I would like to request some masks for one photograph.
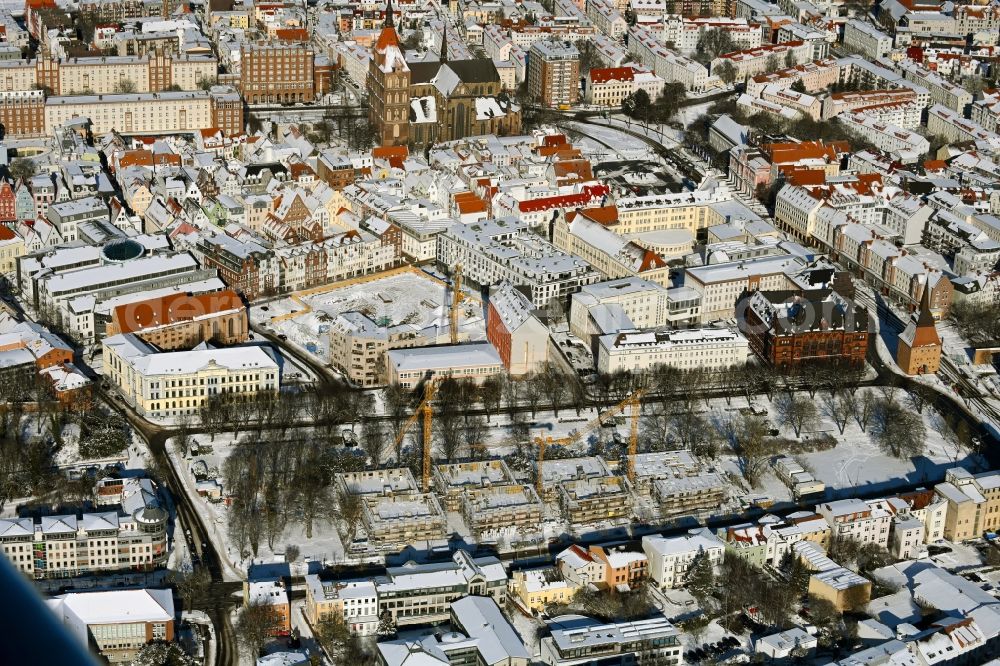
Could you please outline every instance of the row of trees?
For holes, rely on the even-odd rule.
[[[318,437],[301,436],[294,434],[264,436],[259,431],[251,430],[235,445],[224,463],[223,474],[232,488],[233,498],[228,524],[229,536],[241,555],[248,551],[256,556],[263,540],[273,552],[278,540],[282,537],[289,522],[302,523],[307,538],[311,538],[316,524],[342,519],[347,526],[355,528],[360,519],[361,505],[356,496],[347,494],[340,497],[334,492],[333,483],[336,473],[364,470],[366,465],[363,457]]]

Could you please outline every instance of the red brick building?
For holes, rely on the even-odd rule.
[[[859,366],[865,362],[870,336],[867,310],[827,288],[804,291],[749,292],[742,297],[737,307],[737,315],[741,332],[746,336],[753,351],[773,367],[786,370],[817,363],[826,363]]]
[[[0,93],[0,123],[2,127],[4,136],[17,137],[39,137],[45,135],[45,122],[44,111],[45,101],[44,92],[40,90],[29,90],[25,91],[12,91]]]

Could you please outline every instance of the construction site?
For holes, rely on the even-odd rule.
[[[447,533],[467,534],[480,541],[512,543],[547,536],[623,526],[637,520],[670,520],[680,515],[707,516],[733,500],[725,476],[687,451],[637,453],[642,390],[584,423],[574,423],[566,435],[536,435],[529,442],[533,457],[528,466],[516,469],[506,461],[514,456],[449,463],[440,462],[434,449],[435,396],[439,382],[431,379],[423,384],[423,398],[403,425],[393,445],[412,447],[420,453],[419,475],[405,468],[388,468],[338,475],[337,487],[362,497],[365,507],[363,518],[364,535],[359,537],[372,550],[391,550],[407,542],[440,539]],[[575,452],[584,453],[593,437],[607,437],[609,433],[624,444],[626,453],[620,460],[608,460],[598,455],[570,455]],[[628,435],[619,437],[619,424]]]
[[[360,387],[377,387],[387,384],[386,353],[394,349],[451,344],[485,340],[485,320],[480,299],[462,288],[460,266],[448,283],[417,268],[408,266],[376,274],[305,290],[251,309],[251,319],[304,349],[342,374],[353,384]]]

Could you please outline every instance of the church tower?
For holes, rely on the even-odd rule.
[[[925,284],[918,312],[913,313],[907,326],[899,336],[897,348],[897,363],[904,372],[910,375],[936,373],[939,369],[942,350],[941,340],[936,330],[935,322],[931,312],[929,299],[930,287]]]
[[[395,29],[391,0],[387,2],[385,20],[372,54],[366,85],[369,101],[369,121],[375,130],[378,142],[383,146],[406,145],[409,139],[410,93],[410,71],[401,49],[399,36]]]

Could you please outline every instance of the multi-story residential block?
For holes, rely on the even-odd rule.
[[[639,277],[666,286],[670,284],[670,271],[666,260],[658,253],[620,235],[606,224],[592,219],[585,211],[581,211],[568,220],[565,226],[557,222],[557,229],[553,234],[554,245],[569,254],[583,259],[610,279],[629,277]]]
[[[936,494],[947,502],[944,538],[953,541],[963,541],[979,537],[986,531],[995,531],[1000,523],[1000,473],[990,472],[974,475],[962,468],[953,468],[946,471],[945,482],[937,484],[934,489]]]
[[[972,121],[964,118],[962,114],[940,104],[935,104],[927,111],[927,131],[932,134],[942,136],[950,142],[961,142],[970,141],[977,142],[990,147],[992,151],[1000,149],[1000,137],[994,131],[989,131]]]
[[[544,508],[534,488],[530,485],[518,484],[497,486],[485,486],[465,489],[462,494],[460,510],[470,529],[480,538],[488,538],[520,532],[532,533],[543,520]]]
[[[516,484],[515,477],[505,462],[499,458],[495,460],[440,464],[434,467],[433,478],[435,489],[447,511],[456,511],[460,508],[464,492],[471,489],[482,488],[488,489]]]
[[[159,418],[196,413],[209,397],[224,393],[249,394],[276,392],[280,386],[280,367],[271,349],[263,346],[234,347],[221,349],[208,347],[189,351],[159,352],[131,333],[108,337],[103,341],[104,375],[116,388],[124,400],[144,416]]]
[[[907,110],[905,120],[896,124],[912,130],[920,123],[920,117],[924,107],[921,103],[921,96],[909,88],[896,88],[883,90],[868,90],[833,93],[824,99],[822,114],[824,119],[831,119],[847,112],[860,111],[868,112],[883,106],[894,105],[905,105]]]
[[[622,327],[644,329],[662,326],[669,321],[670,291],[658,284],[639,278],[632,277],[598,283],[581,287],[580,291],[573,293],[570,299],[570,332],[583,340],[590,340],[592,336],[606,334],[618,330]]]
[[[565,517],[571,524],[580,525],[627,520],[631,514],[632,505],[630,492],[624,477],[618,476],[565,479],[558,486],[559,505]]]
[[[314,627],[330,614],[340,614],[352,633],[361,636],[375,635],[378,624],[378,599],[375,583],[370,580],[327,580],[316,574],[307,574],[305,578],[306,595],[305,616]]]
[[[25,254],[25,248],[24,239],[15,231],[6,226],[0,225],[0,274],[5,274],[13,272],[17,265],[17,259]]]
[[[432,493],[422,494],[382,496],[370,494],[363,496],[362,524],[369,542],[378,548],[394,548],[401,545],[423,541],[440,539],[445,537],[447,526],[446,516],[436,496]]]
[[[793,40],[782,44],[764,45],[754,48],[723,54],[712,60],[710,70],[713,76],[718,75],[718,68],[725,62],[731,63],[736,71],[736,81],[744,81],[750,77],[760,74],[775,71],[783,67],[789,67],[803,64],[814,59],[812,44],[797,40]]]
[[[658,615],[648,619],[629,622],[606,623],[581,616],[572,616],[550,620],[548,624],[552,634],[541,640],[541,662],[550,666],[568,666],[581,663],[652,663],[670,666],[683,663],[680,633],[664,616]]]
[[[594,26],[602,33],[613,40],[620,40],[627,30],[628,24],[621,11],[617,8],[615,0],[589,0],[586,4],[587,16],[594,22]]]
[[[705,66],[665,47],[661,38],[645,27],[637,25],[629,27],[628,42],[629,53],[637,60],[667,82],[679,82],[690,92],[702,92],[722,84],[717,77],[710,77],[708,70]]]
[[[790,109],[814,120],[818,120],[821,114],[821,104],[819,99],[809,94],[770,85],[761,90],[760,99],[777,104],[785,108]]]
[[[704,328],[674,331],[648,331],[626,330],[600,336],[597,351],[597,367],[599,372],[609,374],[624,370],[634,371],[660,364],[684,370],[704,369],[709,370],[720,370],[746,364],[749,352],[748,340],[736,329]]]
[[[931,71],[912,61],[905,60],[897,64],[905,79],[926,89],[929,93],[931,100],[960,113],[964,113],[966,107],[972,103],[973,99],[972,93],[963,87],[952,83],[936,73]]]
[[[870,60],[875,60],[888,56],[894,46],[892,37],[876,28],[867,21],[856,19],[851,19],[844,24],[843,39],[843,45],[848,52],[856,53]]]
[[[245,297],[249,301],[275,293],[280,285],[280,275],[279,262],[274,252],[251,240],[241,241],[224,234],[218,234],[211,236],[200,236],[195,250],[201,255],[203,267],[218,270],[219,277],[229,286]]]
[[[0,121],[5,131],[5,135],[14,138],[42,137],[46,134],[45,117],[45,93],[40,90],[24,90],[22,91],[10,91],[0,92]]]
[[[834,58],[826,58],[767,73],[760,74],[750,77],[746,82],[746,92],[753,96],[759,96],[762,89],[768,85],[775,85],[781,88],[790,88],[795,82],[801,82],[805,92],[812,93],[821,92],[840,80],[840,68]]]
[[[754,352],[764,361],[776,368],[789,369],[814,363],[826,363],[859,366],[865,362],[870,336],[867,309],[852,303],[832,290],[823,289],[802,292],[786,291],[755,291],[748,294],[739,307],[739,325]]]
[[[246,44],[241,47],[240,64],[240,91],[244,99],[250,104],[309,102],[316,96],[315,51],[308,44],[267,42]]]
[[[64,594],[47,601],[57,620],[86,651],[94,643],[98,652],[112,664],[130,663],[145,644],[155,641],[169,642],[174,640],[174,607],[171,589],[115,590]]]
[[[152,570],[165,565],[168,554],[166,527],[168,516],[158,501],[154,484],[146,478],[102,479],[97,488],[98,505],[106,510],[95,513],[45,516],[38,519],[28,518],[0,519],[0,550],[16,569],[35,579],[68,577],[118,571]]]
[[[590,70],[586,87],[586,100],[588,104],[605,106],[617,108],[621,106],[622,102],[634,92],[634,85],[635,73],[633,67],[602,68],[595,68]]]
[[[891,522],[891,515],[884,509],[865,501],[854,499],[847,499],[818,504],[816,510],[830,525],[833,535],[854,540],[860,543],[872,543],[884,548],[888,548]]]
[[[704,557],[716,568],[723,561],[725,554],[725,543],[705,528],[691,530],[688,534],[676,537],[646,536],[642,537],[642,548],[648,559],[650,577],[662,589],[670,589],[682,586],[690,568],[697,558]]]
[[[581,286],[598,282],[599,274],[589,264],[560,250],[528,230],[528,224],[512,218],[502,218],[468,225],[456,224],[437,237],[437,262],[445,268],[461,264],[466,280],[478,285],[490,285],[506,281],[516,287],[529,287],[531,302],[538,307],[544,307],[552,300],[562,301]]]
[[[580,54],[572,43],[567,41],[546,40],[533,42],[528,54],[527,88],[529,96],[548,106],[575,105],[579,98],[579,66]]]
[[[704,33],[713,30],[718,30],[727,34],[738,49],[752,49],[760,46],[762,42],[762,27],[758,24],[752,24],[744,18],[729,18],[723,15],[703,18],[687,18],[675,15],[668,15],[663,19],[661,36],[664,43],[669,42],[682,54],[690,54],[695,53]]]
[[[930,145],[928,140],[920,134],[881,120],[876,114],[865,111],[856,111],[838,116],[839,121],[843,123],[873,144],[878,149],[892,154],[904,163],[912,163],[917,161],[929,151]]]
[[[468,596],[488,597],[501,606],[506,602],[508,577],[502,563],[495,557],[474,558],[462,549],[453,553],[451,561],[428,564],[411,564],[398,567],[387,567],[385,575],[374,578],[378,602],[378,615],[388,612],[395,624],[401,626],[439,623],[448,620],[452,602]]]
[[[697,291],[701,296],[701,322],[708,322],[735,317],[738,300],[742,294],[757,289],[764,291],[779,291],[796,287],[790,276],[806,265],[802,259],[787,254],[688,268],[685,273],[685,285]]]
[[[526,608],[535,612],[541,612],[553,604],[563,604],[571,600],[577,590],[576,585],[569,581],[561,578],[559,571],[550,567],[538,569],[525,569],[514,571],[508,585],[510,594]]]

